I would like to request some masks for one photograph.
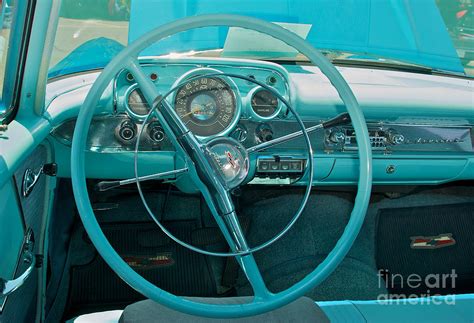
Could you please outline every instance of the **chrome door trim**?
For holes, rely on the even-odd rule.
[[[26,233],[23,245],[22,252],[19,263],[17,266],[17,270],[20,263],[24,262],[29,264],[28,268],[18,277],[11,280],[7,280],[0,277],[0,313],[2,312],[6,302],[8,296],[17,290],[25,283],[32,273],[36,266],[36,257],[33,252],[34,244],[34,234],[32,229],[28,229],[27,233]]]

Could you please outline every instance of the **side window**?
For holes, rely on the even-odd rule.
[[[35,1],[29,0],[0,0],[0,124],[8,123],[15,115],[19,97],[21,80],[23,75],[27,44],[34,11],[34,7]]]
[[[0,75],[0,100],[2,103],[0,107],[0,117],[5,111],[5,105],[3,104],[4,92],[4,88],[6,87],[5,80],[5,74],[7,61],[7,57],[10,40],[11,29],[12,27],[13,11],[12,0],[0,0],[0,5],[1,9],[0,14]]]

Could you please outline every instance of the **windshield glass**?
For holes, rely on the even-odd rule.
[[[145,33],[163,24],[183,17],[213,13],[226,13],[246,15],[277,23],[303,37],[337,63],[357,61],[358,65],[383,64],[413,66],[415,72],[421,66],[429,69],[450,73],[474,75],[474,10],[472,0],[419,0],[396,1],[364,0],[221,0],[217,6],[215,0],[103,0],[99,1],[85,0],[63,0],[62,4],[49,73],[52,77],[104,67],[122,48]],[[146,49],[142,56],[156,56],[179,53],[195,56],[252,58],[279,61],[304,61],[305,57],[299,55],[282,43],[260,34],[237,28],[209,27],[172,36]]]

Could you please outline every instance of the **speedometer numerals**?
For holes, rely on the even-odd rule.
[[[227,114],[225,114],[221,116],[221,122],[222,120],[225,124],[226,123],[230,120],[230,116]]]
[[[228,129],[235,117],[236,111],[236,102],[234,93],[228,84],[223,80],[219,78],[214,78],[202,77],[202,78],[188,82],[181,87],[177,92],[175,99],[175,110],[183,121],[194,134],[203,137],[216,135],[221,133]]]

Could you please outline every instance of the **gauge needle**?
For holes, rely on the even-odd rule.
[[[200,112],[201,110],[200,106],[199,108],[192,109],[191,111],[185,114],[181,115],[181,118],[188,116],[197,112]]]

